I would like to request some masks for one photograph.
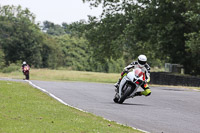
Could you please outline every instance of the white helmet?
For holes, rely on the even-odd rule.
[[[139,55],[138,58],[138,62],[140,67],[142,67],[146,64],[147,60],[147,57],[144,55]]]
[[[23,64],[24,66],[26,63],[26,61],[24,61]]]

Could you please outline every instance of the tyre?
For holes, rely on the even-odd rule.
[[[113,100],[115,103],[118,103],[119,99],[119,95],[116,93]]]
[[[29,80],[29,72],[26,72],[25,75],[26,80]]]
[[[29,74],[26,75],[26,80],[29,80]]]
[[[122,90],[124,90],[124,92],[120,99],[119,99],[118,103],[121,104],[125,101],[125,100],[133,91],[132,86],[128,84],[127,84],[123,87],[126,87]]]

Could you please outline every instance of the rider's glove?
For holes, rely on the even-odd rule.
[[[126,72],[129,70],[125,67],[123,71]]]
[[[149,76],[147,80],[146,78],[146,83],[150,82],[150,78]]]

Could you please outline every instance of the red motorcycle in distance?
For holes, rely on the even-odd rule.
[[[29,72],[30,68],[28,65],[24,66],[23,71],[23,72],[25,76],[25,80],[29,80]]]

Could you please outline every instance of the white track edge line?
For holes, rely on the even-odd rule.
[[[50,96],[58,101],[63,104],[76,109],[83,112],[87,113],[91,113],[86,111],[85,111],[81,109],[68,104],[62,100],[51,93],[40,87],[34,84],[30,81],[28,80],[24,80],[27,82],[32,86],[35,88],[40,90],[44,92]],[[138,130],[145,133],[150,133],[150,132],[140,129],[134,127],[128,126],[129,127],[134,128],[132,129]],[[127,126],[127,125],[122,124],[115,121],[113,121],[120,125]],[[102,118],[111,122],[112,120],[107,119],[103,117]]]

